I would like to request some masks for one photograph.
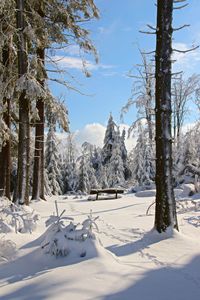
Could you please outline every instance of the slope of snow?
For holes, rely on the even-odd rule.
[[[132,193],[119,199],[95,201],[87,201],[87,197],[74,199],[74,197],[50,197],[47,202],[32,202],[31,206],[39,213],[40,217],[38,227],[32,234],[8,233],[5,239],[11,239],[16,243],[18,251],[12,261],[0,261],[0,299],[31,300],[47,299],[92,300],[109,300],[113,299],[124,300],[157,300],[177,300],[200,299],[200,246],[199,237],[200,233],[199,212],[191,208],[179,211],[178,217],[180,232],[168,232],[164,235],[160,235],[153,230],[154,215],[154,205],[150,209],[149,213],[146,217],[146,211],[150,204],[154,202],[154,197],[135,197]],[[97,223],[100,232],[96,233],[96,241],[90,249],[89,255],[83,258],[73,255],[56,258],[45,253],[40,246],[43,239],[42,235],[46,231],[45,222],[55,209],[54,200],[57,200],[59,211],[66,209],[66,216],[74,218],[75,222],[83,222],[89,214],[91,209],[94,217],[99,216]]]

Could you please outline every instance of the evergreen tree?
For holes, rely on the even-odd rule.
[[[35,124],[35,147],[33,181],[33,191],[32,198],[44,198],[44,111],[48,105],[54,112],[58,108],[58,115],[61,111],[58,105],[54,105],[54,101],[48,89],[45,80],[48,78],[45,70],[45,49],[49,49],[58,44],[62,47],[71,44],[79,45],[81,58],[84,53],[93,53],[97,59],[96,50],[89,37],[89,32],[83,25],[84,21],[87,21],[93,18],[98,18],[98,10],[93,0],[59,1],[60,0],[36,1],[13,0],[9,1],[3,1],[0,5],[0,32],[1,38],[0,61],[0,71],[2,71],[2,66],[8,70],[8,65],[12,65],[13,69],[9,74],[5,72],[0,72],[0,105],[4,114],[2,120],[3,126],[3,130],[0,129],[0,139],[2,136],[2,143],[3,147],[0,148],[0,169],[2,176],[0,182],[0,189],[6,192],[7,197],[9,197],[10,179],[10,135],[9,131],[10,125],[10,100],[15,90],[16,102],[13,97],[12,108],[17,105],[18,111],[17,115],[12,113],[12,119],[15,120],[19,134],[18,143],[17,191],[14,194],[14,201],[28,204],[29,200],[29,190],[30,182],[29,177],[30,169],[30,126]],[[5,97],[4,92],[7,93],[12,83],[12,92],[9,90],[9,97]],[[87,71],[83,61],[83,68],[87,76]],[[56,76],[53,81],[61,82]],[[10,48],[14,57],[10,58]],[[61,123],[67,128],[66,124],[62,119]],[[18,72],[18,81],[15,76]],[[12,64],[7,63],[11,60]],[[6,58],[6,52],[9,59]],[[7,131],[4,136],[4,131]]]
[[[144,128],[140,127],[139,135],[138,137],[136,146],[133,152],[132,170],[133,178],[140,186],[147,186],[154,182],[155,178],[155,168],[153,156],[153,151],[152,146],[149,142],[149,140],[147,134],[148,133]]]
[[[88,193],[90,189],[90,182],[89,178],[88,169],[87,159],[84,153],[83,153],[80,160],[79,171],[79,177],[78,190],[79,190],[85,193]]]
[[[99,187],[105,188],[108,187],[106,172],[106,166],[103,166],[102,161],[102,149],[98,148],[100,147],[95,147],[93,152],[92,163],[93,169],[94,167],[95,175],[96,179]]]
[[[80,163],[79,170],[80,168],[79,177],[79,189],[84,192],[89,192],[90,189],[94,188],[98,188],[98,184],[97,179],[95,174],[95,170],[93,166],[93,155],[95,147],[89,143],[85,142],[82,146],[82,155],[80,159]]]
[[[73,142],[72,136],[70,133],[68,136],[67,150],[67,154],[66,152],[63,166],[63,177],[64,193],[66,193],[69,191],[75,191],[77,188],[78,181],[78,177],[76,165],[75,148],[75,146]]]
[[[104,143],[104,145],[102,151],[103,164],[105,164],[109,162],[110,160],[112,155],[113,145],[114,142],[116,137],[116,129],[117,127],[115,123],[111,114],[110,115],[107,126],[105,134]]]
[[[3,1],[0,6],[0,35],[1,39],[0,56],[0,175],[0,196],[3,195],[10,199],[11,199],[10,193],[11,177],[11,133],[11,99],[13,99],[14,89],[14,84],[15,78],[13,75],[14,71],[16,74],[16,64],[14,63],[16,58],[16,50],[15,46],[13,42],[13,37],[15,33],[15,3],[12,1]]]
[[[62,194],[62,188],[60,184],[61,182],[61,171],[59,167],[59,156],[57,146],[57,141],[55,133],[55,119],[54,121],[52,117],[51,123],[50,121],[49,129],[46,142],[45,161],[45,166],[49,183],[49,186],[52,194],[55,195]]]
[[[41,0],[39,4],[34,1],[31,6],[32,10],[36,13],[33,13],[33,20],[31,20],[31,24],[33,23],[34,32],[33,35],[37,36],[36,43],[36,55],[39,68],[37,74],[37,79],[40,85],[45,89],[45,80],[47,77],[45,70],[45,49],[52,47],[53,44],[57,43],[64,45],[75,44],[79,46],[80,51],[91,52],[96,55],[96,50],[89,38],[89,31],[82,27],[81,23],[87,20],[98,17],[98,10],[93,1],[85,1],[81,0],[71,1],[63,1],[53,0],[45,1]],[[40,198],[44,199],[44,140],[44,112],[45,104],[48,105],[43,97],[38,97],[36,104],[36,108],[38,111],[38,119],[36,120],[35,131],[35,154],[33,178],[33,191],[32,198],[40,197]],[[54,78],[54,81],[60,83],[61,79]],[[84,63],[83,62],[83,68],[87,76],[87,71],[84,67]],[[69,87],[69,84],[63,81],[63,83]]]
[[[18,159],[17,180],[17,184],[16,199],[13,200],[23,204],[29,205],[29,178],[30,154],[30,99],[26,93],[26,89],[22,83],[25,77],[28,70],[27,38],[25,32],[26,25],[24,12],[25,8],[25,4],[24,0],[16,0],[16,7],[17,11],[16,15],[16,19],[18,34],[18,42],[17,46],[18,56],[18,70],[19,84],[21,88],[19,92],[19,120],[18,153]]]
[[[103,166],[102,163],[99,167],[98,171],[97,180],[99,184],[101,187],[101,188],[105,189],[103,188],[107,188],[109,187],[108,180],[108,166],[106,165]]]
[[[112,155],[110,159],[110,161],[108,165],[108,183],[110,187],[114,187],[119,185],[123,185],[125,180],[124,175],[124,165],[122,157],[121,140],[119,129],[118,129],[115,135],[115,137],[114,141],[112,145]]]
[[[125,139],[126,133],[125,129],[123,129],[120,141],[121,143],[120,147],[121,151],[121,156],[123,161],[124,169],[124,174],[125,180],[128,180],[131,176],[132,175],[131,172],[129,165],[128,167],[128,163],[127,161],[128,157],[127,150],[125,144]]]

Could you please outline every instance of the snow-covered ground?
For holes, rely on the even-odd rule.
[[[128,194],[119,199],[111,200],[88,201],[86,196],[74,199],[74,196],[49,198],[47,202],[32,202],[31,206],[39,213],[40,217],[37,229],[32,234],[26,233],[7,233],[4,239],[11,239],[17,244],[17,251],[15,257],[10,261],[0,261],[0,299],[31,300],[43,299],[94,300],[109,300],[113,299],[126,300],[170,300],[195,300],[200,299],[200,222],[199,211],[195,211],[194,205],[180,206],[178,217],[180,232],[172,235],[168,233],[165,237],[152,231],[154,219],[154,205],[146,216],[147,207],[154,201],[154,197],[137,197],[133,194]],[[66,216],[73,217],[75,222],[82,222],[89,214],[91,209],[94,217],[99,216],[96,222],[100,231],[96,233],[97,240],[92,244],[93,249],[83,258],[73,255],[57,258],[44,253],[44,249],[41,249],[42,235],[45,231],[45,222],[55,210],[55,200],[57,200],[59,211],[66,209]]]

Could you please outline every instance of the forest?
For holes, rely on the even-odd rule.
[[[140,60],[130,74],[132,85],[129,97],[119,112],[122,120],[133,107],[137,115],[127,130],[117,123],[111,112],[108,117],[102,148],[86,141],[79,147],[70,128],[70,113],[64,100],[55,96],[51,88],[51,83],[65,87],[67,91],[81,94],[75,80],[70,81],[70,69],[67,77],[63,76],[64,71],[52,53],[73,45],[77,47],[82,64],[82,71],[89,81],[91,75],[87,65],[87,57],[91,56],[98,65],[98,53],[87,25],[100,19],[102,13],[97,6],[99,1],[91,0],[0,0],[0,200],[0,264],[4,270],[0,276],[3,286],[11,284],[11,273],[18,268],[21,259],[22,271],[21,279],[14,278],[14,283],[38,276],[46,263],[48,270],[57,270],[52,280],[59,276],[61,261],[53,261],[45,255],[66,257],[70,255],[69,267],[81,262],[81,259],[98,257],[102,261],[103,271],[97,268],[98,272],[108,276],[105,270],[107,265],[123,277],[123,272],[134,274],[130,262],[124,263],[124,269],[117,264],[121,256],[138,255],[137,260],[146,259],[157,267],[169,268],[174,277],[173,263],[173,251],[162,264],[160,256],[155,254],[158,249],[173,249],[172,242],[169,246],[166,241],[173,236],[180,257],[184,256],[181,249],[185,242],[181,232],[190,233],[189,228],[184,232],[186,222],[193,225],[191,243],[185,240],[190,259],[195,259],[198,253],[194,237],[199,226],[200,160],[200,121],[196,121],[190,126],[186,127],[188,108],[192,105],[196,111],[200,112],[200,74],[187,75],[183,71],[179,72],[173,71],[174,53],[185,54],[197,51],[200,45],[193,45],[187,49],[173,48],[173,32],[187,30],[187,22],[176,29],[173,25],[174,11],[187,10],[187,0],[158,0],[152,7],[156,12],[155,26],[147,24],[146,29],[141,31],[143,40],[149,35],[154,35],[155,41],[154,49],[150,52],[138,47]],[[112,284],[107,290],[107,297],[99,290],[90,297],[86,291],[83,298],[74,292],[65,291],[58,298],[53,294],[45,295],[46,299],[65,299],[68,292],[72,299],[132,299],[135,289],[131,288],[116,295]],[[88,201],[91,190],[112,189],[123,189],[124,195],[114,200]],[[4,299],[44,299],[40,290],[36,292],[35,298],[25,298],[26,291],[14,289],[11,294],[6,286]],[[41,249],[45,251],[44,257],[39,254],[35,272],[26,274],[29,257],[37,260],[32,252],[27,254],[23,249],[38,246],[32,250],[40,254]],[[135,140],[135,144],[129,152],[125,142],[131,135]],[[189,275],[192,282],[199,285],[199,276],[193,267],[194,274]],[[132,221],[131,209],[136,209],[138,218],[142,217],[142,222]],[[136,299],[155,299],[143,294],[137,290]],[[162,240],[161,248],[152,248],[152,255],[144,252]],[[180,298],[174,298],[168,294],[157,299],[182,299],[184,292],[179,292]],[[200,288],[196,288],[191,299],[197,299]],[[123,210],[122,216],[118,213],[116,222],[113,210]],[[98,234],[102,237],[104,246],[95,238]],[[87,265],[87,274],[91,274],[92,266]],[[106,209],[112,214],[103,219]],[[60,132],[65,132],[65,139],[59,137]],[[124,211],[128,206],[140,206]],[[80,219],[77,224],[74,220],[78,215]],[[20,255],[15,259],[18,246]],[[188,264],[186,268],[185,275],[189,274]],[[110,276],[110,282],[114,283],[114,277]],[[76,274],[70,270],[71,278]],[[102,287],[106,280],[101,278]],[[110,251],[117,259],[111,258]],[[152,224],[154,230],[149,232]],[[148,289],[144,282],[144,290]],[[84,278],[83,273],[78,279]]]

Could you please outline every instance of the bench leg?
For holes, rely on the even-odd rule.
[[[116,192],[116,200],[117,198],[117,190]]]
[[[96,200],[98,200],[98,193],[97,191]]]

